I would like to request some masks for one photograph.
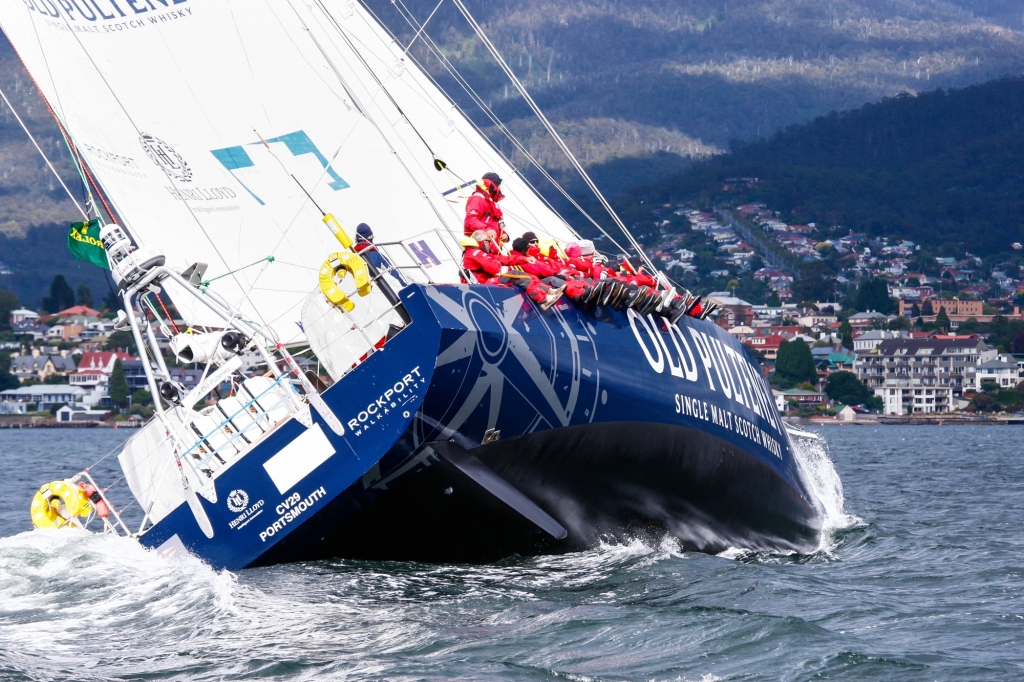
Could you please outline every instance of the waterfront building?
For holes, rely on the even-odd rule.
[[[1003,355],[980,362],[976,367],[974,375],[974,383],[972,388],[977,391],[983,390],[983,384],[987,382],[995,383],[1002,390],[1014,388],[1021,380],[1021,370],[1013,356]]]
[[[855,367],[858,378],[883,399],[886,414],[926,413],[950,411],[954,407],[953,398],[962,395],[964,388],[973,388],[975,380],[975,367],[983,357],[993,353],[977,336],[959,336],[938,335],[925,338],[891,339],[882,341],[872,352],[858,353]]]
[[[20,403],[24,405],[34,404],[37,411],[48,411],[52,406],[79,403],[87,394],[86,390],[80,387],[63,384],[39,384],[30,386],[23,386],[16,389],[10,389],[0,392],[0,402],[9,403]]]

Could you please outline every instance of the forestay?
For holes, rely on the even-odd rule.
[[[50,0],[0,0],[0,23],[137,243],[165,253],[170,265],[182,268],[196,261],[209,262],[208,278],[238,271],[213,283],[212,290],[254,322],[269,324],[284,341],[301,337],[300,310],[321,263],[339,245],[321,222],[321,210],[333,213],[352,231],[359,221],[371,224],[379,241],[409,240],[436,281],[453,281],[455,268],[442,266],[440,235],[461,234],[462,202],[472,187],[449,191],[491,169],[505,176],[510,229],[539,229],[568,239],[572,233],[522,182],[416,66],[401,59],[401,50],[360,6],[343,2],[324,5],[260,0],[100,0],[91,3]],[[417,131],[454,172],[439,173]],[[204,320],[184,296],[175,301],[192,322]],[[413,123],[403,120],[388,95],[394,98]]]

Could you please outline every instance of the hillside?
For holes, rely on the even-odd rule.
[[[614,195],[641,184],[657,182],[685,170],[691,162],[729,149],[732,141],[764,138],[789,125],[898,94],[969,85],[1003,75],[1024,72],[1024,14],[1013,0],[518,0],[465,0],[468,6],[578,155],[594,171],[599,185]],[[497,70],[452,3],[443,3],[425,31],[438,52],[429,52],[422,37],[409,50],[460,104],[470,100],[443,68],[437,54],[446,55],[484,99],[544,163],[582,195],[580,182],[572,182],[563,159]],[[74,220],[74,210],[5,107],[0,106],[0,234],[23,237],[30,227]],[[8,43],[0,38],[0,83],[75,193],[79,183],[55,127]],[[436,0],[364,0],[404,42],[416,33],[402,11],[422,22],[437,5]],[[19,240],[5,242],[0,261],[17,261]],[[488,121],[468,105],[466,111],[487,129]],[[512,147],[496,141],[509,154]]]
[[[761,201],[793,222],[818,224],[821,238],[854,232],[910,239],[943,256],[962,256],[964,250],[987,257],[1011,251],[1012,243],[1024,241],[1024,78],[1006,78],[963,89],[934,91],[916,96],[903,95],[840,114],[832,114],[778,133],[766,141],[737,146],[732,153],[699,163],[674,179],[632,192],[631,199],[620,202],[624,209],[644,203],[698,198],[735,201]],[[757,177],[758,185],[723,191],[723,180],[732,177]]]
[[[769,135],[780,128],[835,110],[845,110],[903,92],[917,92],[981,82],[1004,74],[1024,72],[1024,14],[1017,3],[986,0],[951,2],[944,0],[735,0],[726,3],[717,0],[473,0],[466,3],[552,120],[612,119],[677,133],[704,145],[725,150],[730,140]],[[496,69],[451,3],[442,4],[426,31],[505,121],[529,117],[525,105],[497,75]],[[391,0],[367,0],[367,4],[406,42],[414,32]],[[452,85],[439,62],[418,40],[411,50],[441,82]],[[437,3],[432,0],[410,0],[405,3],[418,22],[427,18]],[[447,88],[456,99],[463,98],[458,86]]]

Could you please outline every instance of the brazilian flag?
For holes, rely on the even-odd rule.
[[[77,258],[108,270],[109,266],[106,252],[99,239],[100,225],[98,218],[85,222],[78,222],[71,225],[68,235],[67,245],[72,254]]]

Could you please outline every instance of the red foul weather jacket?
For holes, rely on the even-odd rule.
[[[503,217],[503,213],[495,201],[485,189],[478,187],[467,201],[464,228],[464,235],[471,236],[475,230],[494,230],[500,241],[504,241],[502,237],[503,231],[499,224]],[[491,185],[490,181],[485,180],[485,184]]]
[[[465,250],[463,260],[463,267],[475,276],[480,284],[499,283],[502,266],[514,266],[519,264],[523,261],[523,257],[517,253],[507,256],[486,251],[478,247],[470,247]]]

